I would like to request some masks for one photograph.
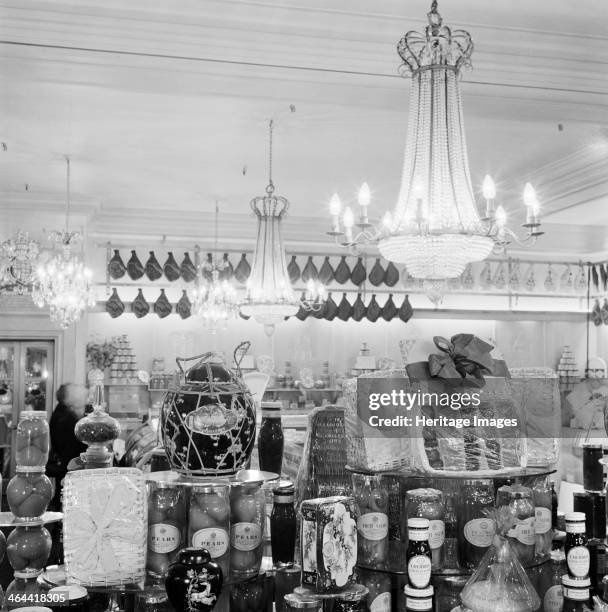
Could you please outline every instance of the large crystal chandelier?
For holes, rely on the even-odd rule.
[[[33,300],[38,307],[48,306],[50,311],[50,318],[64,330],[79,320],[86,309],[95,305],[95,294],[90,270],[86,268],[78,255],[72,253],[72,247],[82,239],[80,232],[69,232],[70,195],[70,160],[66,156],[66,223],[65,230],[49,232],[49,237],[55,244],[53,253],[44,260],[37,268],[37,277],[32,294]]]
[[[213,335],[220,329],[226,329],[229,321],[234,319],[238,316],[240,302],[235,288],[231,282],[223,277],[225,271],[228,267],[228,263],[217,256],[218,250],[218,232],[219,206],[216,201],[215,214],[214,247],[215,253],[202,267],[204,281],[199,280],[196,288],[193,292],[193,312],[202,319],[204,325]]]
[[[282,220],[290,205],[286,198],[276,195],[272,177],[273,120],[269,124],[269,182],[264,196],[254,198],[250,204],[258,220],[256,244],[251,274],[248,280],[246,298],[241,308],[242,314],[264,325],[270,334],[275,325],[296,314],[301,306],[308,309],[315,309],[323,306],[325,295],[324,287],[319,283],[308,285],[305,292],[305,299],[300,301],[291,285],[288,274],[281,228]]]
[[[393,213],[387,212],[378,226],[369,222],[367,213],[371,195],[366,183],[359,192],[360,215],[357,223],[350,207],[343,210],[337,194],[331,199],[332,231],[328,233],[344,246],[351,248],[372,243],[377,245],[381,255],[394,263],[405,264],[411,277],[425,280],[432,289],[437,283],[462,275],[467,264],[485,259],[492,251],[501,252],[514,240],[521,244],[533,244],[540,234],[539,204],[532,186],[527,184],[524,191],[524,203],[526,207],[526,235],[522,240],[506,226],[506,214],[503,206],[494,207],[495,187],[490,177],[485,178],[482,188],[487,207],[483,218],[479,214],[470,178],[459,83],[461,69],[470,65],[473,43],[469,32],[452,29],[443,24],[434,0],[428,15],[429,24],[423,34],[410,31],[398,43],[398,52],[403,61],[402,72],[412,78],[408,127],[400,192]]]
[[[30,239],[27,232],[18,230],[15,237],[7,240],[0,244],[0,291],[9,291],[22,295],[30,289],[36,277],[36,270],[39,251],[39,244],[34,240]]]

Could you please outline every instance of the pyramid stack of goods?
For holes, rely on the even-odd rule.
[[[560,380],[560,385],[562,389],[570,389],[573,385],[579,381],[579,371],[574,354],[570,346],[564,346],[557,368],[557,372]]]
[[[126,335],[122,335],[118,340],[118,346],[115,357],[111,366],[111,384],[134,384],[138,382],[136,361],[134,349],[132,348],[129,340]]]

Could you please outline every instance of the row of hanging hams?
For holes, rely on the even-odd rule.
[[[336,319],[344,321],[350,320],[359,321],[366,320],[374,322],[380,319],[390,321],[397,318],[405,322],[409,321],[414,312],[407,294],[399,306],[395,303],[393,294],[389,295],[384,304],[380,305],[374,293],[367,303],[362,293],[358,293],[352,305],[345,292],[339,301],[335,301],[330,291],[325,302],[313,302],[305,305],[305,295],[302,296],[302,304],[295,316],[302,321],[309,317],[319,319],[332,320]],[[115,287],[106,303],[106,311],[113,319],[129,312],[140,318],[154,312],[161,320],[174,312],[184,319],[189,318],[192,314],[192,304],[186,289],[182,290],[182,295],[174,307],[168,298],[164,289],[160,289],[160,295],[151,305],[146,299],[141,288],[129,306],[122,301]],[[248,319],[242,314],[241,318]]]
[[[342,256],[336,266],[332,266],[329,256],[325,256],[319,268],[315,262],[313,256],[307,256],[305,263],[301,266],[296,255],[292,255],[287,267],[287,272],[292,286],[302,282],[317,281],[327,286],[335,283],[343,285],[349,283],[359,287],[367,281],[374,287],[382,286],[393,287],[399,282],[400,272],[391,261],[384,265],[378,257],[369,271],[362,257],[358,257],[354,265],[348,265],[347,256]],[[180,264],[172,252],[168,252],[165,262],[161,265],[154,252],[150,251],[146,263],[142,264],[135,250],[131,250],[131,255],[125,264],[119,249],[115,249],[107,265],[109,277],[113,280],[119,280],[126,276],[134,282],[144,277],[153,282],[164,278],[170,282],[182,281],[189,283],[197,281],[197,265],[186,251]],[[234,280],[243,285],[248,281],[251,269],[246,252],[242,254],[236,266],[233,266],[228,253],[224,253],[220,261],[215,262],[211,253],[207,253],[205,261],[199,265],[201,278],[211,282],[213,270],[217,269],[220,280]]]

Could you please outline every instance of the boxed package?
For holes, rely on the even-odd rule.
[[[337,496],[305,500],[301,504],[302,524],[301,542],[302,552],[302,584],[313,587],[317,592],[336,592],[355,583],[354,573],[357,560],[357,530],[354,501],[352,497]]]

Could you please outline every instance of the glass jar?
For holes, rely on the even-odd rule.
[[[230,570],[236,574],[245,575],[255,575],[259,570],[261,563],[263,551],[263,537],[265,518],[265,495],[258,480],[244,483],[238,482],[232,484],[230,490],[230,505],[231,515],[230,538]]]
[[[49,532],[43,525],[34,525],[30,526],[25,525],[15,527],[8,536],[7,541],[7,556],[12,567],[16,572],[20,572],[24,576],[37,576],[45,567],[51,551],[52,540]]]
[[[219,565],[225,578],[228,576],[230,564],[230,508],[229,485],[227,481],[195,484],[191,490],[188,524],[188,537],[189,545],[196,548],[203,548],[208,550],[213,561]]]
[[[590,579],[574,579],[566,575],[562,577],[563,593],[563,603],[562,612],[591,612],[592,608],[590,604]]]
[[[180,549],[185,547],[186,506],[185,489],[172,483],[152,481],[148,483],[148,529],[146,567],[146,573],[150,576],[157,579],[164,578],[167,574],[169,566],[175,559]]]
[[[546,557],[551,553],[552,543],[552,490],[547,479],[541,479],[535,483],[532,489],[532,498],[535,509],[535,557],[540,558]]]
[[[23,607],[25,602],[26,606],[30,595],[33,599],[43,594],[45,591],[37,581],[37,577],[41,572],[33,576],[25,575],[19,572],[15,571],[14,578],[7,588],[4,599],[6,608],[9,610],[17,609]]]
[[[15,453],[16,465],[19,468],[45,468],[48,460],[49,450],[49,427],[45,411],[22,411],[19,416],[19,421],[16,432],[16,449]]]
[[[284,606],[283,608],[284,612],[323,612],[323,600],[313,595],[302,595],[291,593],[284,596]]]
[[[120,434],[121,430],[119,422],[100,407],[95,407],[91,413],[78,421],[74,428],[74,432],[77,439],[88,446],[87,451],[80,456],[86,463],[88,467],[100,468],[105,467],[110,467],[113,459],[113,454],[109,451],[108,447]]]
[[[258,437],[258,447],[259,469],[280,475],[282,467],[284,444],[284,438],[281,420],[281,402],[261,402],[262,416],[262,421]]]
[[[369,592],[367,597],[368,607],[371,612],[391,612],[392,608],[391,579],[390,575],[385,573],[366,570],[359,570],[360,579],[361,583],[367,588]]]
[[[412,489],[406,493],[406,509],[405,516],[406,520],[415,517],[425,518],[429,520],[429,544],[432,554],[432,570],[437,571],[444,567],[445,557],[445,508],[442,492],[436,489],[426,488]]]
[[[433,612],[433,602],[434,588],[430,585],[425,588],[420,589],[407,585],[404,587],[404,591],[406,598],[406,612]]]
[[[428,542],[429,534],[429,523],[428,519],[420,518],[408,518],[408,546],[406,556],[408,579],[412,586],[418,589],[425,589],[429,584],[431,579],[432,563],[430,547]]]
[[[376,567],[384,563],[388,558],[388,543],[389,521],[388,517],[389,497],[386,479],[379,475],[352,474],[353,491],[357,512],[358,552],[358,563],[371,567]]]
[[[457,553],[459,566],[466,569],[475,569],[491,544],[496,530],[496,525],[494,520],[487,517],[483,510],[494,508],[494,496],[492,490],[492,482],[488,480],[465,479],[456,501],[457,531]]]
[[[450,612],[455,608],[459,608],[461,601],[460,594],[471,576],[466,575],[464,576],[445,576],[437,577],[437,591],[435,596],[436,602],[437,612]]]
[[[18,518],[24,521],[32,521],[36,520],[44,514],[53,495],[53,487],[51,482],[47,476],[41,471],[27,471],[23,472],[18,469],[16,473],[7,485],[6,494],[10,510]]]
[[[284,597],[293,592],[294,589],[300,586],[301,582],[301,567],[297,565],[293,565],[289,566],[284,566],[276,568],[275,581],[275,604],[276,612],[283,612],[286,610],[285,606]]]
[[[550,552],[550,561],[547,574],[546,589],[539,590],[539,594],[542,598],[543,604],[542,612],[553,612],[561,610],[563,604],[562,583],[562,577],[566,571],[565,554],[560,550],[555,550]]]
[[[586,533],[586,518],[584,513],[580,512],[573,512],[566,515],[566,533],[565,552],[568,571],[569,576],[574,579],[583,579],[588,577],[590,566],[590,553],[587,545],[588,541]]]
[[[508,531],[508,537],[513,550],[523,565],[532,563],[534,559],[536,538],[535,533],[535,509],[532,499],[532,491],[527,487],[519,485],[512,485],[510,493],[509,507],[518,522]]]
[[[294,505],[295,491],[294,484],[287,482],[275,487],[273,491],[274,500],[273,507],[270,519],[270,528],[273,565],[290,565],[294,563],[297,522],[297,519]]]
[[[230,585],[230,612],[254,612],[272,612],[273,608],[273,595],[272,584],[265,573],[261,573],[246,580],[234,583]]]

